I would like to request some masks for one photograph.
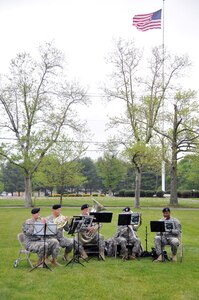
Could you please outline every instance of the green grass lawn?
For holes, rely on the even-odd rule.
[[[172,215],[176,217],[181,221],[183,229],[183,245],[184,251],[182,263],[178,262],[153,263],[151,258],[142,258],[136,261],[123,261],[118,258],[106,258],[105,262],[99,261],[95,258],[91,259],[88,263],[84,263],[84,268],[79,264],[70,265],[66,267],[60,255],[59,262],[64,266],[60,267],[52,267],[52,272],[47,269],[36,269],[29,273],[30,267],[26,261],[21,261],[17,268],[12,267],[14,262],[18,256],[19,246],[17,239],[17,233],[21,232],[21,226],[24,220],[30,217],[30,209],[25,209],[19,206],[18,208],[0,208],[0,300],[25,299],[47,299],[54,300],[61,299],[100,300],[114,299],[118,300],[123,299],[127,300],[136,299],[150,299],[154,300],[165,299],[184,299],[189,300],[194,299],[198,299],[199,279],[199,211],[192,209],[176,209],[172,208]],[[156,205],[161,207],[149,208],[147,205],[138,210],[142,215],[142,224],[138,231],[140,237],[144,248],[146,250],[145,234],[147,226],[148,232],[148,250],[150,251],[153,246],[154,233],[150,233],[150,220],[157,220],[162,216],[161,209],[163,203],[156,200]],[[105,238],[112,237],[115,233],[118,215],[121,211],[120,206],[130,205],[128,201],[118,200],[117,207],[108,208],[108,210],[113,212],[113,221],[109,224],[103,224],[101,231]],[[61,212],[65,215],[72,216],[80,213],[79,207],[63,207]],[[45,203],[41,201],[41,212],[41,216],[48,216],[51,212],[50,204],[47,208]],[[33,262],[37,262],[37,256],[33,253],[31,257]],[[99,200],[101,203],[105,204],[105,200]]]

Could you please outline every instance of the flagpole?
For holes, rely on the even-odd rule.
[[[162,57],[163,61],[162,68],[162,89],[163,93],[162,104],[162,114],[163,118],[162,123],[162,129],[164,133],[164,113],[165,115],[164,106],[164,62],[165,56],[164,39],[164,19],[165,21],[164,12],[164,1],[166,0],[163,0],[162,13]],[[163,156],[162,161],[162,191],[164,191],[164,193],[166,189],[165,186],[165,168],[164,151],[164,138],[163,136],[162,147],[162,152]]]

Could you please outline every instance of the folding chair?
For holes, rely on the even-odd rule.
[[[20,244],[20,248],[18,256],[19,257],[15,260],[14,265],[15,269],[17,267],[20,261],[24,260],[28,261],[32,269],[33,267],[33,265],[30,259],[30,256],[31,252],[25,249],[24,242],[24,235],[23,233],[19,233],[17,236],[17,238]],[[23,256],[23,258],[20,257]]]

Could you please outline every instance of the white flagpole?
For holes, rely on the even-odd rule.
[[[165,55],[164,42],[164,1],[166,0],[163,0],[162,17],[162,56],[163,60],[162,71],[162,83],[163,95],[162,110],[162,114],[163,118],[162,123],[163,131],[164,133],[164,113],[165,115],[164,108],[164,59]],[[164,152],[163,152],[162,169],[162,191],[166,192],[164,191],[166,190],[165,183],[166,179],[165,178],[165,167]],[[164,151],[164,137],[163,140],[163,147],[162,151]]]

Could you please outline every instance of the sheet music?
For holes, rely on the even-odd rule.
[[[170,231],[174,229],[174,222],[172,221],[166,220],[164,221],[165,225],[165,230],[166,232]]]
[[[33,235],[39,236],[43,236],[44,235],[44,231],[45,225],[44,223],[38,223],[40,222],[33,224],[34,229],[33,231]],[[46,226],[46,235],[50,236],[52,235],[56,235],[57,233],[57,224],[51,223],[47,223]]]
[[[92,225],[93,217],[94,216],[82,216],[82,224],[81,228],[86,228]]]
[[[140,221],[140,215],[137,213],[132,213],[131,216],[131,225],[139,225]]]

